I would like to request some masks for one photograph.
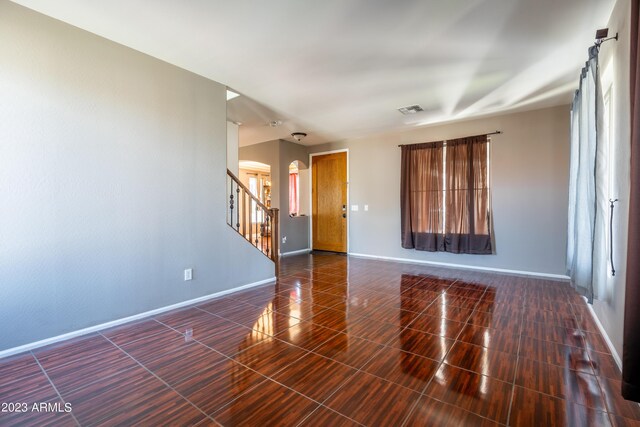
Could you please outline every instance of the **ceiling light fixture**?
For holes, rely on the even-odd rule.
[[[270,121],[269,124],[272,127],[277,127],[282,125],[284,123],[280,120],[272,120],[274,121]]]
[[[230,90],[227,89],[226,94],[226,100],[228,101],[235,98],[239,96],[239,94]]]
[[[307,134],[302,132],[295,132],[290,135],[299,142],[307,136]]]

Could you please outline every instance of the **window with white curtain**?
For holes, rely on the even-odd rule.
[[[615,126],[612,126],[614,115],[614,97],[613,74],[613,64],[610,62],[606,67],[601,77],[601,81],[603,93],[603,121],[602,142],[606,147],[604,151],[606,157],[603,161],[607,168],[606,172],[605,193],[607,196],[607,201],[616,199],[614,178],[615,174]],[[607,261],[607,276],[612,278],[612,271],[610,247],[611,236],[609,227],[607,225],[605,232],[607,245],[606,249]],[[611,213],[608,209],[607,221],[611,220]],[[611,281],[607,281],[607,287],[612,286]]]

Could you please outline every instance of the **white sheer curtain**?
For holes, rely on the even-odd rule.
[[[574,97],[571,118],[571,143],[568,224],[567,267],[568,274],[577,290],[592,302],[594,295],[594,279],[604,273],[606,278],[606,250],[605,233],[603,216],[606,208],[603,186],[606,178],[606,167],[602,167],[602,122],[603,100],[598,67],[598,47],[594,46],[589,50],[589,59],[582,71],[579,88]]]

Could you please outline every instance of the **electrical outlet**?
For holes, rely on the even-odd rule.
[[[192,280],[193,276],[193,269],[189,268],[184,270],[184,281],[188,281]]]
[[[287,236],[283,236],[285,237],[282,237],[282,242],[283,244],[286,243],[287,239]]]
[[[364,211],[368,211],[369,210],[369,206],[365,204],[364,207]]]

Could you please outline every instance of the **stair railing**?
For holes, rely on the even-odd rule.
[[[279,209],[266,207],[231,171],[227,169],[227,195],[228,199],[227,224],[274,262],[277,278],[279,271],[279,247],[278,243],[279,227]]]

